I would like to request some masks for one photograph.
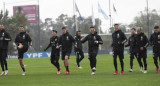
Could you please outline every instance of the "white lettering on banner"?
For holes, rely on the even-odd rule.
[[[38,56],[37,53],[33,53],[33,56],[34,58]]]
[[[51,55],[51,53],[46,53],[49,58]]]
[[[28,58],[31,58],[32,54],[27,54]]]
[[[38,56],[39,58],[42,57],[42,53],[38,53]]]

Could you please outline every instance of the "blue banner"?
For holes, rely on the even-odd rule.
[[[37,58],[46,57],[50,57],[51,53],[52,52],[34,52],[32,53],[26,53],[24,54],[24,58]]]

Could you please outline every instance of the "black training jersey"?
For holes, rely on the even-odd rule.
[[[17,35],[15,39],[15,42],[18,47],[20,42],[21,44],[22,42],[22,45],[28,46],[32,45],[32,41],[29,35],[25,32],[21,32],[18,34]]]

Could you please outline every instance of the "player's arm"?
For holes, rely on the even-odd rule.
[[[57,46],[55,47],[58,49],[62,47],[62,36],[60,36],[58,42]]]
[[[31,37],[27,34],[26,35],[28,43],[28,44],[30,47],[31,49],[32,45],[32,41]]]
[[[87,34],[87,36],[81,39],[81,43],[85,43],[88,39],[89,34],[88,36]]]
[[[154,46],[153,36],[152,34],[149,40],[149,45]]]
[[[149,46],[149,42],[147,37],[148,36],[144,35],[144,44],[145,42],[144,48],[147,48]]]
[[[98,44],[103,44],[103,41],[99,35],[97,35],[97,40],[94,42]]]
[[[129,40],[132,38],[130,37],[129,36],[128,42],[128,44],[124,46],[126,47],[130,46],[130,41]]]
[[[7,41],[11,41],[11,35],[10,37],[9,33],[6,32],[6,35],[3,40]]]
[[[122,31],[122,40],[121,44],[123,44],[127,42],[127,39],[124,33]]]
[[[15,43],[18,47],[19,45],[18,36],[16,36],[15,41]]]

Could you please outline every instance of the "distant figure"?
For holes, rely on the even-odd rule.
[[[130,68],[129,72],[132,72],[133,70],[133,64],[134,56],[135,56],[139,64],[140,68],[141,71],[143,67],[141,60],[139,59],[137,55],[137,49],[138,49],[137,45],[138,47],[137,42],[137,37],[136,30],[137,29],[133,28],[131,30],[131,35],[128,40],[128,44],[124,46],[126,47],[130,46]]]
[[[26,75],[25,66],[24,68],[23,59],[24,53],[27,52],[29,47],[32,48],[32,41],[30,37],[25,31],[23,26],[20,26],[19,29],[20,33],[18,34],[17,35],[15,39],[15,44],[17,45],[18,53],[18,59],[21,67],[23,71],[22,75]]]
[[[83,46],[82,48],[81,37],[82,39],[81,35],[81,31],[77,31],[75,37],[75,48],[76,60],[76,64],[79,69],[83,68],[80,66],[80,62],[83,60],[84,56],[83,49],[82,50]]]
[[[92,71],[91,75],[95,75],[96,68],[96,64],[97,60],[96,57],[98,53],[99,44],[103,44],[103,42],[100,36],[95,32],[95,28],[94,27],[90,27],[90,34],[86,36],[86,37],[81,39],[82,44],[83,43],[87,41],[88,41],[88,48],[89,46],[88,51],[88,55],[89,53],[88,58],[90,62],[90,66]]]
[[[156,67],[156,73],[158,73],[159,69],[158,60],[157,62],[159,56],[159,62],[160,60],[160,33],[159,26],[155,26],[154,29],[154,33],[151,35],[150,40],[149,40],[151,45],[153,49],[153,55],[154,63]]]
[[[49,48],[51,47],[52,48],[51,53],[51,57],[50,58],[51,62],[57,69],[57,74],[60,74],[60,70],[61,70],[59,62],[60,53],[60,49],[58,48],[57,48],[59,40],[58,36],[57,35],[57,31],[56,30],[52,30],[52,37],[50,38],[50,42],[46,49],[43,50],[45,51]]]
[[[120,25],[116,24],[114,26],[114,33],[112,33],[112,45],[111,45],[113,49],[113,57],[115,70],[114,75],[117,75],[118,71],[117,66],[117,56],[119,56],[119,58],[121,66],[121,71],[120,75],[123,75],[124,71],[124,65],[123,61],[124,57],[124,44],[127,40],[125,39],[127,39],[124,33],[120,30],[119,31],[119,26]]]
[[[8,50],[8,44],[10,40],[11,42],[11,38],[9,33],[5,31],[4,25],[2,24],[0,24],[0,60],[2,71],[1,76],[7,75],[8,73],[7,59],[6,61]]]
[[[145,70],[140,70],[144,73],[147,73],[147,60],[146,62],[147,56],[147,50],[148,44],[148,40],[147,36],[143,33],[141,28],[140,27],[137,31],[137,43],[138,47],[137,45],[138,52],[137,57],[138,55],[138,59],[141,59],[139,60],[143,59],[144,67],[143,65],[144,69]],[[142,67],[142,69],[143,69],[143,68]]]

